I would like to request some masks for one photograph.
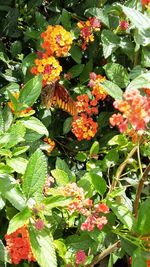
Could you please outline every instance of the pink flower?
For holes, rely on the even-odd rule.
[[[76,254],[75,256],[75,260],[76,264],[84,264],[86,260],[87,257],[84,251],[83,250],[79,250]]]
[[[109,213],[109,209],[107,205],[103,203],[98,204],[100,205],[95,205],[96,209],[96,212]]]

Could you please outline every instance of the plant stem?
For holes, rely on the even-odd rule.
[[[120,240],[119,242],[118,240],[117,242],[110,246],[101,253],[96,256],[93,260],[91,264],[85,266],[88,267],[93,267],[97,264],[103,259],[110,254],[116,250],[120,248],[121,244]]]
[[[129,159],[134,155],[138,148],[138,146],[135,146],[130,152],[124,161],[118,168],[116,174],[116,176],[114,178],[112,182],[112,184],[110,188],[109,193],[111,193],[113,191],[117,184],[123,171],[128,163]]]
[[[134,204],[134,215],[136,219],[138,215],[139,200],[141,195],[141,194],[144,184],[146,177],[147,179],[148,174],[150,171],[150,162],[149,164],[145,170],[140,181],[139,182],[138,188],[137,189],[136,196]]]
[[[137,156],[138,156],[139,170],[140,168],[141,178],[143,176],[143,172],[141,163],[140,152],[140,145],[138,141],[138,143]]]

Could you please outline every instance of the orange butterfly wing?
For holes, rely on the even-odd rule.
[[[75,102],[71,97],[65,87],[57,82],[46,86],[42,89],[41,98],[42,96],[42,101],[43,105],[49,108],[53,106],[57,106],[63,110],[69,113],[73,116],[77,114],[77,112]]]

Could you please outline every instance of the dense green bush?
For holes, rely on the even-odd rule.
[[[104,266],[123,266],[142,267],[149,266],[150,258],[150,232],[149,228],[150,214],[149,182],[150,162],[150,134],[149,130],[150,112],[150,1],[146,0],[111,1],[103,0],[86,1],[70,0],[61,1],[57,0],[48,1],[40,0],[25,1],[15,0],[5,0],[0,3],[1,28],[0,39],[0,103],[0,230],[0,266],[14,266],[27,267],[32,266],[48,267],[95,266],[100,263]]]

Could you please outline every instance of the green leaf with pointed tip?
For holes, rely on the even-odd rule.
[[[32,226],[30,226],[29,231],[30,241],[31,247],[33,254],[37,261],[40,266],[41,267],[57,267],[57,263],[55,250],[54,247],[53,240],[51,236],[47,230],[44,230],[38,231]]]
[[[28,221],[31,216],[31,210],[27,207],[18,213],[10,220],[7,232],[7,234],[10,234],[14,232],[19,228],[20,228],[24,225],[27,224]]]
[[[92,144],[92,146],[90,150],[90,157],[91,157],[98,154],[99,150],[99,143],[100,142],[96,141]]]
[[[102,83],[101,84],[101,85],[106,91],[109,95],[115,99],[117,99],[121,100],[122,98],[123,93],[119,86],[116,84],[110,81],[106,80]]]
[[[69,53],[70,51],[71,56],[76,63],[80,64],[81,63],[82,53],[81,49],[77,46],[75,45],[73,45],[70,50]]]
[[[46,159],[44,155],[41,150],[39,150],[39,149],[35,151],[30,158],[24,175],[23,180],[23,191],[25,195],[28,199],[31,197],[41,197],[46,178],[47,172],[47,164]]]
[[[43,123],[38,119],[37,118],[32,116],[33,117],[27,118],[23,118],[25,119],[21,120],[21,122],[26,128],[36,132],[39,134],[48,136],[49,134],[47,129]]]
[[[91,171],[90,174],[92,183],[96,191],[101,195],[103,195],[105,193],[107,184],[106,183],[106,182],[103,177],[96,173],[93,172],[95,171]]]
[[[106,64],[103,68],[105,69],[106,74],[108,78],[109,79],[119,86],[119,87],[124,88],[129,84],[129,76],[127,71],[126,68],[125,68],[121,65],[117,63],[110,63]]]
[[[101,36],[102,43],[103,47],[103,53],[105,58],[108,58],[112,53],[116,51],[116,50],[119,46],[120,42],[120,38],[111,31],[109,30],[103,30]]]
[[[69,179],[68,175],[65,171],[57,169],[55,169],[51,171],[52,174],[55,179],[57,184],[61,186],[62,185],[67,185],[65,184],[69,183]]]
[[[150,88],[150,72],[145,72],[147,73],[144,73],[140,75],[133,80],[132,81],[128,86],[126,90],[133,90],[143,88]]]
[[[8,166],[12,168],[15,172],[19,173],[24,174],[25,171],[27,166],[28,160],[24,158],[20,157],[18,157],[14,158],[16,157],[9,159],[6,160]]]
[[[37,76],[27,82],[24,87],[20,92],[19,98],[18,100],[22,105],[30,107],[33,105],[39,96],[41,92],[42,86],[42,80],[41,76]]]
[[[149,234],[149,230],[150,214],[150,208],[149,210],[150,204],[150,199],[148,199],[142,203],[139,210],[138,215],[137,223],[136,224],[134,228],[136,232],[141,233],[139,234],[144,235]]]
[[[6,199],[18,210],[20,210],[20,211],[24,209],[26,205],[26,200],[23,194],[22,195],[22,191],[18,188],[14,188],[10,189],[11,190],[5,192],[4,197]]]

